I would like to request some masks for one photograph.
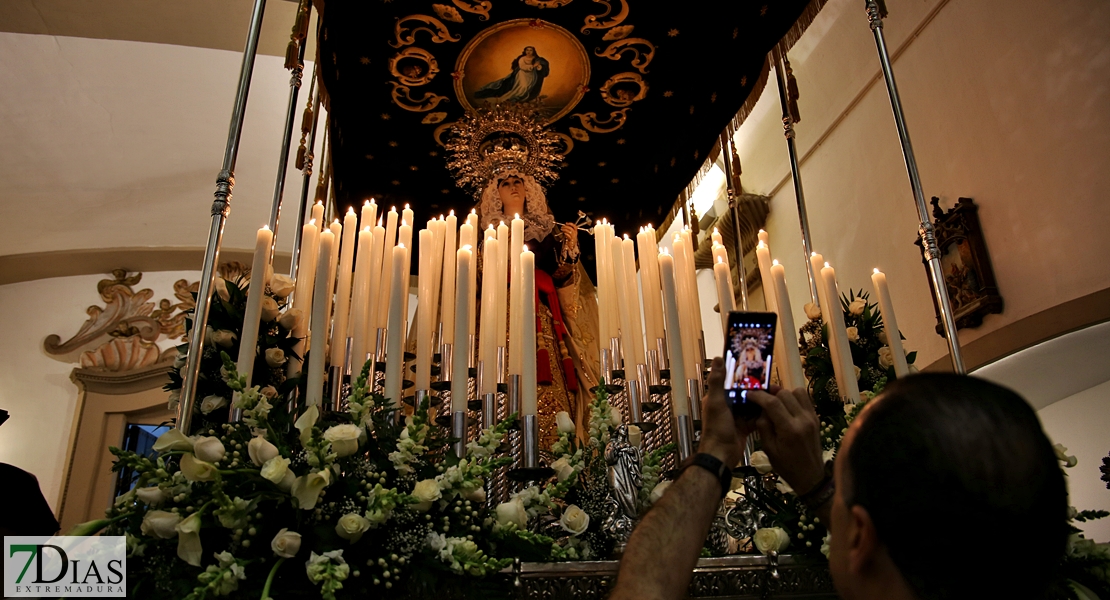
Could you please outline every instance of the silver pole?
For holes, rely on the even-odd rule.
[[[483,429],[491,429],[497,424],[497,394],[494,392],[490,392],[483,395],[483,402],[482,415]]]
[[[248,36],[242,62],[235,102],[231,119],[223,163],[216,182],[215,199],[211,208],[211,223],[194,314],[184,381],[178,409],[176,428],[188,434],[190,430],[205,333],[209,314],[212,287],[218,261],[224,226],[229,213],[234,183],[234,172],[252,74],[266,0],[255,0]]]
[[[689,415],[680,415],[675,422],[675,426],[677,430],[678,449],[680,461],[685,461],[693,452],[693,429]]]
[[[453,411],[451,420],[452,430],[452,437],[457,438],[453,447],[456,457],[463,458],[466,456],[467,436],[467,411]]]
[[[508,409],[508,414],[511,415],[515,414],[519,420],[521,408],[522,384],[522,376],[519,374],[512,374],[509,376]]]
[[[749,305],[746,280],[746,273],[739,215],[739,196],[743,193],[735,179],[732,161],[733,144],[732,139],[734,135],[731,123],[721,135],[721,150],[726,174],[727,190],[727,199],[733,222],[735,249],[738,275],[741,298],[741,306],[744,311],[749,310]]]
[[[311,116],[312,120],[307,146],[305,152],[302,173],[303,172],[298,225],[295,232],[294,247],[290,274],[296,280],[301,244],[301,227],[304,223],[309,204],[309,191],[311,184],[315,142],[320,109],[320,93],[317,89],[311,102],[312,110]],[[314,87],[315,79],[315,66],[314,74],[310,85],[310,89]]]
[[[961,351],[957,330],[940,260],[940,253],[924,195],[895,80],[883,32],[883,14],[876,0],[867,0],[866,7],[870,28],[873,32],[897,128],[919,218],[919,233],[936,300],[943,318],[946,339],[954,372],[961,374],[966,373]]]
[[[697,378],[689,378],[687,381],[687,388],[688,398],[690,405],[690,416],[694,422],[699,422],[702,420],[701,409],[701,386]]]
[[[812,272],[809,259],[812,253],[812,243],[799,165],[794,131],[793,127],[794,121],[788,107],[786,84],[782,55],[776,46],[772,51],[780,104],[782,112],[782,119],[784,130],[784,137],[786,138],[802,236],[804,253],[804,262],[808,276],[812,303],[819,304],[816,280],[816,274]]]
[[[296,114],[297,104],[302,80],[306,43],[302,42],[299,46],[299,54],[297,64],[293,69],[289,85],[290,89],[283,140],[281,150],[269,222],[269,228],[273,233],[274,245],[276,242],[280,211],[286,179],[288,160]]]
[[[523,467],[527,469],[539,468],[539,425],[536,414],[523,416]]]

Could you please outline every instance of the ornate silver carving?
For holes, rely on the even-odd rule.
[[[923,246],[923,252],[926,262],[935,258],[940,259],[940,253],[936,237],[935,227],[929,222],[925,222],[920,225],[918,232]]]
[[[216,182],[216,189],[214,193],[215,200],[212,205],[211,216],[218,216],[226,219],[230,212],[230,204],[232,197],[232,193],[234,186],[234,175],[229,169],[224,169],[219,172]]]
[[[642,459],[639,448],[631,444],[628,437],[628,425],[623,424],[618,427],[605,449],[605,456],[611,500],[611,511],[601,527],[615,538],[618,552],[622,551],[634,527],[640,511],[639,493],[643,485],[642,472]]]

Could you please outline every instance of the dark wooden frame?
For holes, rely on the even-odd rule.
[[[939,197],[931,197],[937,243],[940,250],[942,265],[957,328],[973,328],[981,325],[985,315],[1002,313],[1004,300],[999,294],[978,217],[978,207],[971,198],[960,198],[954,207],[945,212],[939,206]],[[935,330],[944,337],[943,321],[936,299],[931,277],[929,281],[938,322]],[[928,276],[928,268],[922,251],[923,262]],[[919,239],[916,244],[921,247]]]

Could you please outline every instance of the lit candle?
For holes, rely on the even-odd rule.
[[[312,306],[309,347],[309,363],[306,387],[306,405],[311,406],[321,404],[326,352],[326,343],[330,308],[328,300],[330,293],[328,278],[331,266],[331,257],[335,236],[329,229],[320,234],[315,273],[314,296]]]
[[[630,312],[631,301],[628,299],[629,291],[623,283],[624,261],[623,252],[619,238],[612,237],[609,243],[610,266],[614,277],[613,281],[621,284],[614,286],[614,294],[612,300],[616,303],[617,315],[620,324],[621,344],[624,357],[624,368],[627,372],[626,376],[635,373],[635,364],[634,341],[632,336],[633,330]],[[614,362],[615,368],[620,368],[619,357],[615,357]]]
[[[329,228],[334,236],[332,251],[331,264],[329,271],[329,310],[334,306],[334,297],[340,247],[340,242],[342,238],[342,226],[338,219],[335,219]]]
[[[433,334],[432,329],[433,312],[432,289],[432,278],[434,246],[434,232],[430,229],[422,229],[418,235],[419,248],[418,281],[416,357],[416,368],[414,379],[416,390],[430,390],[430,373],[432,349],[431,347]]]
[[[694,247],[691,230],[687,227],[680,232],[686,244],[686,267],[684,270],[685,276],[689,279],[687,283],[690,297],[695,326],[694,335],[694,340],[701,340],[704,327],[702,320],[700,297],[700,292],[696,280],[696,270],[694,260]]]
[[[759,229],[757,235],[758,241],[763,242],[765,246],[769,246],[769,236],[767,232],[763,229]]]
[[[403,275],[402,282],[403,291],[402,322],[400,332],[402,336],[402,347],[407,347],[408,322],[410,294],[412,239],[412,221],[402,221],[398,231],[398,244],[405,246],[405,271]],[[411,213],[412,211],[406,208],[407,212]]]
[[[454,343],[456,294],[457,254],[458,249],[457,240],[457,219],[452,210],[445,221],[444,232],[443,267],[441,289],[441,313],[442,335],[441,344]],[[447,380],[453,365],[441,364],[441,380]]]
[[[372,227],[377,218],[377,205],[374,199],[372,198],[369,200],[365,201],[362,207],[359,222],[359,226],[362,228]]]
[[[720,233],[718,228],[714,227],[711,235],[712,241],[714,245],[719,245],[723,246],[723,237]]]
[[[670,369],[673,413],[675,418],[689,415],[690,407],[686,384],[685,364],[681,337],[681,322],[678,303],[674,262],[673,258],[664,249],[658,256],[658,262],[668,344],[671,363]]]
[[[496,328],[497,320],[495,314],[498,305],[496,295],[498,281],[497,270],[500,263],[500,255],[499,243],[496,238],[496,231],[491,227],[487,229],[483,247],[483,262],[481,329],[479,337],[479,357],[482,362],[482,389],[478,390],[479,394],[495,393],[497,381],[496,364]]]
[[[499,263],[497,268],[496,301],[495,315],[497,320],[496,327],[496,347],[506,347],[507,341],[507,329],[508,307],[507,303],[510,236],[510,228],[503,220],[497,227],[497,235],[499,251],[498,255]]]
[[[673,242],[674,258],[674,273],[676,281],[677,291],[676,300],[679,306],[681,325],[675,330],[680,333],[686,372],[688,379],[697,377],[697,359],[698,355],[697,346],[698,340],[696,332],[697,326],[694,313],[700,311],[700,307],[693,298],[690,283],[691,278],[687,277],[686,270],[690,267],[686,257],[690,252],[687,237],[676,235]],[[672,354],[672,374],[674,358]],[[685,385],[684,379],[679,385]]]
[[[834,269],[826,262],[821,274],[826,296],[832,303],[836,298],[837,306],[833,309],[828,310],[830,337],[835,337],[839,355],[839,369],[846,386],[840,389],[841,396],[853,403],[858,403],[860,398],[857,380],[855,374],[855,369],[849,344],[842,310],[839,305],[839,293]],[[834,368],[838,365],[834,364]]]
[[[523,304],[521,290],[520,256],[523,250],[524,230],[524,221],[517,214],[511,222],[510,249],[510,267],[509,330],[508,373],[522,375],[522,344],[521,346]]]
[[[350,315],[354,254],[356,239],[358,217],[352,208],[348,208],[343,223],[343,232],[338,265],[338,282],[336,296],[336,305],[330,349],[330,365],[335,366],[345,366],[346,342]]]
[[[391,290],[391,279],[388,275],[393,248],[396,244],[396,237],[398,221],[398,214],[394,206],[386,215],[385,235],[381,263],[381,275],[378,288],[378,298],[379,306],[377,328],[387,328],[388,312],[388,306]]]
[[[351,316],[348,329],[348,336],[352,339],[351,364],[352,375],[357,378],[366,360],[367,335],[366,328],[368,313],[367,297],[369,290],[369,266],[371,249],[373,244],[373,232],[368,224],[359,231],[355,258],[354,275],[351,310]]]
[[[778,312],[779,308],[775,294],[775,287],[770,276],[770,269],[772,265],[770,256],[769,247],[762,239],[757,244],[756,250],[757,262],[760,273],[766,308],[767,312]]]
[[[298,264],[296,284],[294,295],[293,306],[301,310],[303,317],[295,326],[291,335],[298,340],[292,348],[296,358],[290,357],[287,367],[287,375],[291,377],[301,373],[304,354],[307,343],[315,277],[315,271],[320,232],[317,222],[311,220],[302,227],[302,244]]]
[[[393,249],[391,263],[391,280],[387,327],[387,338],[384,394],[394,408],[400,405],[401,384],[404,364],[403,345],[404,296],[408,294],[403,285],[406,267],[407,250],[403,244],[398,244]]]
[[[536,334],[534,254],[525,247],[520,257],[521,269],[521,287],[522,297],[526,299],[522,308],[522,334],[523,360],[521,381],[522,385],[522,398],[521,409],[524,416],[537,414],[537,357]]]
[[[246,377],[248,389],[252,379],[260,322],[262,300],[265,296],[265,290],[268,283],[266,276],[270,261],[270,249],[272,245],[273,234],[265,224],[256,234],[256,243],[251,272],[251,281],[248,292],[237,363],[237,368],[240,375]]]
[[[467,347],[469,334],[465,316],[468,312],[472,293],[469,287],[470,278],[469,274],[471,249],[470,245],[464,245],[457,251],[454,271],[455,279],[454,313],[461,318],[454,319],[453,338],[454,348],[451,367],[451,412],[465,411],[467,407],[468,385],[468,362],[465,350]]]
[[[608,247],[608,242],[611,237],[603,220],[594,225],[597,291],[599,322],[599,350],[603,352],[609,348],[610,330],[612,326],[610,322],[610,307],[611,301],[609,297],[610,291],[607,284],[607,265],[611,259]],[[620,357],[612,357],[615,365]],[[603,377],[608,378],[610,373],[603,373]]]
[[[322,226],[324,223],[324,206],[320,201],[316,201],[311,208],[311,220],[315,222],[318,226]]]
[[[841,364],[839,350],[836,346],[836,341],[829,322],[832,305],[826,295],[826,288],[821,282],[821,270],[824,264],[823,256],[813,251],[810,258],[810,268],[815,275],[818,291],[818,300],[821,306],[822,321],[825,325],[827,333],[827,341],[829,349],[829,357],[831,364],[835,366]],[[838,388],[843,392],[846,388],[846,382],[842,381],[842,370],[834,367],[834,374]],[[836,309],[840,308],[839,298],[836,298]]]
[[[900,378],[910,374],[896,319],[885,274],[876,268],[871,278],[877,294],[886,333],[894,364],[896,376]]]
[[[445,233],[445,222],[442,215],[432,220],[430,228],[433,234],[432,267],[430,285],[430,308],[429,312],[433,335],[439,322],[440,298],[440,288],[442,284],[442,276]],[[433,354],[437,353],[440,349],[432,347]]]
[[[478,247],[477,232],[475,226],[471,224],[471,218],[469,214],[467,220],[460,228],[460,245],[467,245],[473,249],[468,255],[470,262],[468,273],[469,279],[468,288],[472,294],[477,294],[476,257],[476,251]],[[467,307],[467,313],[457,313],[456,318],[464,318],[467,324],[468,336],[476,334],[476,302],[472,298]],[[455,348],[455,352],[461,352],[465,355],[470,351],[469,342],[464,346]]]
[[[665,328],[664,324],[662,300],[659,277],[658,261],[650,258],[658,256],[659,251],[654,229],[649,225],[644,228],[643,237],[643,247],[640,252],[641,260],[641,283],[643,287],[643,292],[645,311],[645,321],[652,320],[652,326],[647,341],[647,348],[651,350],[657,349],[657,339],[663,338]]]
[[[714,274],[717,286],[720,313],[722,325],[722,330],[727,334],[727,325],[729,312],[736,310],[735,300],[730,279],[730,275],[728,266],[723,259],[719,258],[714,265]]]
[[[644,348],[643,327],[641,321],[640,299],[639,290],[636,280],[636,266],[634,244],[626,234],[620,244],[623,256],[623,280],[622,285],[628,290],[625,299],[631,327],[629,335],[631,339],[631,359],[635,365],[646,364]],[[634,377],[634,373],[627,373],[626,378]]]
[[[807,386],[800,359],[799,348],[796,340],[798,333],[794,321],[785,279],[785,268],[775,260],[771,268],[771,277],[774,284],[779,310],[778,314],[779,322],[777,339],[782,341],[780,359],[778,363],[780,376],[784,386],[793,389]]]
[[[366,339],[365,349],[368,354],[376,351],[377,337],[377,331],[380,326],[379,314],[384,308],[378,293],[382,285],[382,273],[385,238],[385,230],[379,217],[378,224],[374,227],[369,260],[369,273],[367,297],[367,316],[365,333]]]

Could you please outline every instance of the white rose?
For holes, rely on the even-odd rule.
[[[208,414],[227,405],[227,399],[218,395],[208,395],[201,402],[200,409],[203,414]]]
[[[806,303],[804,306],[804,311],[807,316],[810,320],[815,320],[820,319],[822,315],[821,308],[817,305],[813,303]]]
[[[468,492],[463,492],[462,496],[466,500],[468,500],[474,503],[484,503],[486,500],[486,491],[483,485],[476,488]]]
[[[425,479],[416,483],[411,495],[420,502],[412,506],[413,509],[422,512],[427,512],[435,501],[441,499],[441,491],[437,482],[432,479]]]
[[[268,366],[275,368],[282,366],[285,362],[285,356],[283,350],[279,348],[270,348],[265,351],[265,360]],[[276,396],[276,389],[275,394]]]
[[[135,491],[139,500],[150,506],[160,506],[170,495],[156,485],[151,487],[137,488]]]
[[[633,424],[628,426],[628,434],[629,442],[634,446],[638,448],[641,447],[642,441],[642,430],[637,425]]]
[[[623,422],[623,415],[620,409],[616,406],[612,406],[611,409],[610,420],[610,424],[615,428],[620,426]]]
[[[860,367],[853,365],[854,370],[855,378],[858,382],[861,376],[861,371]]]
[[[314,509],[320,494],[323,490],[330,482],[330,470],[324,470],[296,478],[292,485],[291,490],[292,495],[297,499],[299,508],[306,510]]]
[[[290,460],[280,456],[274,456],[265,462],[260,469],[260,475],[275,484],[280,484],[289,477],[292,473],[289,468]]]
[[[285,298],[295,290],[295,281],[290,277],[285,275],[277,274],[270,279],[270,290],[277,298]]]
[[[227,330],[215,330],[212,335],[212,342],[216,345],[226,348],[231,348],[234,344],[238,336],[234,332]]]
[[[559,411],[556,415],[556,420],[557,428],[560,433],[566,433],[570,434],[575,432],[575,425],[569,414],[565,411]]]
[[[280,454],[277,447],[264,438],[257,435],[251,439],[247,446],[249,456],[252,462],[257,466],[261,466],[273,458]]]
[[[261,306],[261,322],[271,322],[277,319],[280,314],[280,309],[275,299],[267,296],[262,299]]]
[[[662,498],[666,491],[673,482],[669,480],[665,480],[656,484],[656,485],[649,494],[649,500],[652,505],[656,504]]]
[[[772,552],[780,553],[786,549],[790,542],[789,535],[781,528],[776,527],[758,529],[753,537],[754,543],[759,551],[765,555]]]
[[[891,349],[887,346],[884,346],[878,349],[878,361],[881,367],[885,369],[889,368],[893,366],[893,358]]]
[[[141,530],[142,534],[162,539],[169,539],[177,536],[177,532],[175,526],[182,521],[182,516],[176,513],[159,510],[153,510],[147,512],[143,519],[141,526]]]
[[[286,528],[282,528],[275,536],[271,543],[271,548],[275,555],[281,558],[292,558],[298,553],[301,543],[301,534],[295,532],[291,532]]]
[[[764,451],[754,451],[750,457],[750,465],[756,469],[759,473],[764,474],[771,472],[773,469],[768,457]]]
[[[853,315],[858,316],[862,315],[866,306],[866,302],[862,298],[858,298],[849,304],[848,311]]]
[[[195,457],[205,462],[214,463],[222,459],[226,454],[226,450],[221,441],[217,438],[213,436],[204,436],[197,439],[194,444],[194,453]]]
[[[589,515],[583,510],[575,505],[570,505],[564,510],[560,519],[560,524],[563,529],[575,536],[579,535],[586,531],[589,525],[590,521]]]
[[[278,393],[275,387],[271,386],[264,386],[259,391],[260,394],[268,399],[273,399],[277,397]]]
[[[180,470],[184,477],[189,481],[210,481],[214,479],[217,471],[216,467],[209,463],[196,459],[192,453],[187,453],[181,456],[180,465]]]
[[[304,320],[304,312],[302,308],[296,307],[287,310],[277,319],[280,326],[289,331],[293,330]]]
[[[856,342],[859,340],[859,336],[857,327],[847,327],[846,331],[849,342]]]
[[[550,464],[550,467],[555,471],[558,481],[562,482],[568,479],[575,471],[574,467],[570,465],[569,461],[564,457],[562,457]]]
[[[521,529],[526,528],[528,516],[521,500],[518,498],[499,504],[495,510],[497,523],[501,525],[506,525],[512,523],[516,525]]]
[[[331,427],[323,433],[324,440],[331,442],[332,450],[336,453],[338,457],[344,457],[354,454],[358,449],[358,440],[363,431],[360,426],[352,424],[339,424]]]
[[[223,277],[216,276],[213,283],[216,293],[222,300],[226,302],[230,301],[230,295],[228,287],[229,282],[222,278]]]
[[[171,429],[159,437],[154,443],[153,448],[156,452],[163,453],[173,451],[191,451],[193,447],[193,441],[178,429]]]
[[[370,527],[370,521],[361,515],[354,513],[347,513],[339,519],[335,528],[336,533],[342,538],[347,540],[352,544],[358,541],[362,536]]]

